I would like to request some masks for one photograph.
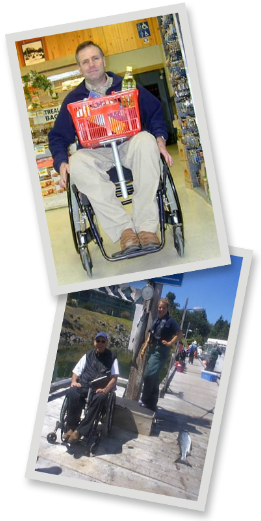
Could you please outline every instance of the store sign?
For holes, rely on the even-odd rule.
[[[35,125],[44,124],[48,122],[50,122],[55,121],[57,117],[61,107],[61,105],[53,107],[52,107],[36,111],[36,115],[34,117],[34,123]]]
[[[140,38],[146,38],[151,35],[148,22],[146,21],[144,21],[136,24],[138,32]]]
[[[44,109],[43,112],[44,117],[46,122],[55,121],[57,117],[61,107],[60,105],[58,106]]]
[[[172,275],[163,277],[155,278],[151,279],[156,283],[158,283],[173,286],[182,286],[182,285],[184,274],[175,274],[177,275]]]

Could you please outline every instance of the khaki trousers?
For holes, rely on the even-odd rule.
[[[122,144],[118,145],[118,151],[122,165],[132,170],[134,191],[132,199],[132,216],[127,213],[115,194],[115,185],[111,182],[107,172],[113,165],[113,153],[111,147],[103,147],[96,149],[80,149],[71,156],[69,162],[71,179],[76,185],[80,192],[84,193],[90,201],[103,229],[114,243],[118,241],[124,229],[131,228],[137,232],[143,231],[156,232],[159,220],[156,193],[158,186],[161,168],[160,155],[155,137],[144,130]]]

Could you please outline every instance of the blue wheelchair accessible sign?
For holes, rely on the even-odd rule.
[[[145,21],[136,24],[138,32],[140,38],[145,38],[151,35],[150,32],[149,25],[147,21]]]
[[[177,286],[182,286],[183,278],[184,278],[184,274],[177,274],[173,275],[156,278],[151,279],[156,283],[164,284],[168,285]]]

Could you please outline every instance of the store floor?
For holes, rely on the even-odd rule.
[[[168,148],[174,160],[174,164],[171,169],[183,213],[185,241],[185,248],[184,257],[180,258],[174,247],[172,229],[167,229],[166,234],[166,244],[160,252],[129,260],[114,262],[109,262],[104,259],[97,245],[91,242],[90,249],[93,265],[93,275],[92,280],[113,276],[143,271],[163,267],[167,267],[220,257],[220,252],[213,211],[211,205],[196,192],[185,187],[183,164],[179,157],[177,145],[173,145]],[[47,211],[46,215],[49,231],[56,270],[58,285],[61,286],[69,284],[84,282],[89,279],[82,267],[79,255],[75,251],[71,233],[69,218],[67,207]],[[113,245],[106,235],[103,235],[105,248],[110,252],[120,250],[119,242]]]

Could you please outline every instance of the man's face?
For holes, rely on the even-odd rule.
[[[160,302],[158,305],[158,314],[159,318],[160,318],[164,317],[167,313],[168,312],[168,308],[166,304]]]
[[[87,81],[88,82],[96,86],[101,85],[106,82],[105,69],[105,64],[106,66],[105,58],[101,55],[100,51],[97,47],[93,46],[89,46],[79,51],[78,56],[78,63],[79,69],[82,74]]]
[[[101,354],[104,353],[105,350],[108,344],[108,340],[107,340],[103,337],[97,337],[94,342],[94,346],[97,353]]]

